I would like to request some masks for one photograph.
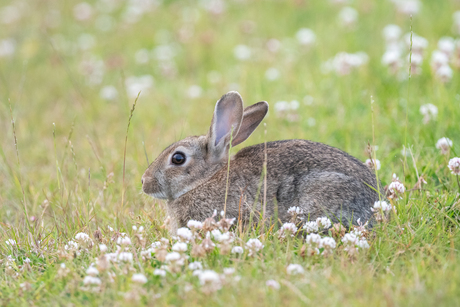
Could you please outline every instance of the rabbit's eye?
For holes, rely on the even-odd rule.
[[[177,153],[174,153],[171,160],[173,164],[180,165],[184,163],[186,159],[184,154],[180,152],[175,152]]]

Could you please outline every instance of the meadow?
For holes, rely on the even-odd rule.
[[[0,289],[0,306],[130,306],[155,305],[194,306],[306,306],[460,306],[460,181],[460,109],[460,1],[401,0],[287,0],[222,0],[175,0],[1,1],[0,6]],[[271,228],[228,226],[229,221],[195,221],[175,235],[168,233],[164,203],[142,193],[141,177],[148,165],[168,145],[187,136],[207,133],[216,101],[229,90],[238,90],[247,105],[264,100],[270,104],[267,119],[246,142],[232,149],[232,154],[249,145],[283,139],[308,139],[337,147],[367,162],[388,190],[375,214],[381,219],[371,231],[364,225],[347,231],[324,220],[310,222],[305,230],[298,221],[302,213],[293,208],[293,225],[274,224]]]

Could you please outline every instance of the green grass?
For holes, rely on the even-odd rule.
[[[104,1],[91,1],[93,12],[89,21],[75,21],[73,10],[78,1],[1,2],[1,7],[12,4],[20,8],[21,17],[12,23],[2,25],[0,40],[11,38],[16,42],[15,54],[0,58],[0,222],[0,304],[9,306],[50,305],[185,305],[300,306],[305,304],[347,306],[454,306],[460,304],[460,276],[459,185],[447,167],[449,159],[460,155],[460,80],[457,68],[450,83],[442,84],[430,69],[430,57],[440,37],[454,36],[452,13],[460,8],[457,1],[425,1],[412,22],[413,32],[428,39],[421,75],[413,75],[410,82],[398,79],[380,62],[386,46],[380,31],[389,23],[398,24],[407,34],[411,23],[409,16],[397,13],[393,2],[356,0],[350,5],[360,13],[356,25],[349,29],[338,24],[337,17],[341,7],[326,1],[228,1],[222,15],[208,13],[198,1],[167,1],[138,17],[124,18],[126,1],[105,1],[116,4],[111,12],[102,13]],[[235,267],[239,282],[229,277],[221,290],[209,295],[204,294],[197,278],[185,266],[182,272],[161,277],[152,274],[162,264],[156,259],[134,261],[132,266],[114,265],[108,270],[116,274],[112,284],[106,272],[101,274],[102,284],[99,292],[85,291],[83,284],[86,269],[101,255],[97,246],[75,258],[63,246],[79,232],[86,232],[96,241],[94,234],[99,229],[110,251],[117,251],[107,226],[128,234],[133,242],[131,251],[140,256],[143,242],[135,239],[132,225],[143,226],[146,247],[162,237],[172,238],[163,226],[165,204],[142,194],[141,177],[147,166],[166,146],[186,136],[207,133],[215,101],[230,89],[237,88],[247,105],[263,100],[270,103],[266,137],[262,126],[244,143],[231,150],[235,153],[246,146],[272,140],[300,138],[322,142],[342,149],[364,161],[368,142],[373,143],[372,123],[375,127],[376,155],[383,165],[378,174],[384,186],[389,184],[395,172],[408,190],[418,181],[417,172],[427,181],[423,191],[407,191],[395,204],[397,212],[389,222],[377,225],[368,240],[370,247],[351,260],[340,244],[331,257],[302,257],[303,237],[280,241],[273,232],[261,239],[266,247],[255,257],[220,255],[217,249],[200,260],[205,268],[221,273],[224,267]],[[352,53],[365,51],[370,62],[344,76],[322,73],[321,64],[343,51]],[[150,90],[142,91],[131,119],[124,157],[126,129],[135,97],[129,97],[124,86],[126,78],[150,74],[154,81]],[[92,84],[82,72],[82,61],[91,57],[100,60],[105,69],[100,81]],[[276,114],[274,104],[283,101],[299,100],[298,121],[292,122]],[[175,52],[172,68],[165,69],[153,55],[153,49],[162,45],[172,46]],[[316,32],[316,43],[309,48],[300,46],[294,35],[303,26]],[[440,111],[436,119],[424,124],[418,108],[427,102],[436,105]],[[233,49],[241,43],[252,49],[252,59],[245,61],[235,59]],[[434,147],[440,137],[449,137],[454,142],[449,155],[443,155]],[[99,91],[108,84],[118,89],[118,97],[109,101],[100,97]],[[91,34],[95,44],[86,51],[77,46],[82,34]],[[248,230],[238,236],[235,244],[241,245],[260,234],[257,230]],[[286,274],[286,266],[292,263],[302,264],[306,273],[294,276]],[[135,61],[135,53],[142,48],[149,50],[150,61],[141,64]],[[134,272],[143,272],[149,280],[142,287],[130,281]],[[265,45],[270,38],[279,39],[281,46],[279,53],[270,53]],[[100,15],[111,16],[112,28],[107,31],[99,30]],[[273,82],[264,77],[269,67],[278,68],[281,77]],[[193,84],[202,88],[201,97],[190,98],[187,91]],[[271,278],[282,284],[279,290],[271,290],[264,284]],[[400,153],[406,142],[415,157],[405,157]],[[58,274],[61,262],[66,264],[67,275]],[[15,258],[15,265],[6,266],[8,254]],[[24,258],[30,258],[30,271],[23,267]],[[221,77],[213,82],[209,77],[213,70]],[[4,242],[13,238],[18,244],[13,248]],[[313,97],[311,105],[303,102],[306,95]],[[371,112],[371,95],[374,100],[374,124]],[[407,76],[410,69],[406,63],[402,71]],[[15,136],[10,115],[10,104],[14,120]],[[15,137],[19,155],[19,162],[16,154]]]

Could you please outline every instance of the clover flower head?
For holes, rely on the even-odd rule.
[[[436,148],[440,150],[442,154],[448,154],[451,147],[452,147],[453,143],[449,138],[445,137],[443,137],[438,140],[436,144]]]
[[[249,256],[253,256],[263,248],[264,246],[260,241],[259,239],[255,238],[253,239],[249,239],[247,243],[246,242],[246,247],[249,251]]]
[[[455,157],[455,158],[450,159],[448,166],[451,171],[452,174],[456,175],[460,175],[460,159],[459,157]]]
[[[181,241],[188,242],[190,242],[193,238],[193,233],[190,231],[191,230],[185,227],[182,227],[177,230],[177,235]]]
[[[289,264],[286,269],[287,274],[290,275],[295,275],[302,274],[304,273],[304,269],[301,265],[297,264]]]
[[[137,274],[133,274],[132,279],[133,282],[140,284],[144,284],[148,281],[146,276],[145,275],[140,273],[135,273]]]
[[[308,221],[310,222],[306,222],[303,228],[307,233],[317,233],[319,230],[318,223],[315,221]]]
[[[231,253],[236,254],[242,254],[244,251],[243,247],[239,246],[234,246],[231,251]]]

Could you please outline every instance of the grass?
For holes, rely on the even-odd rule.
[[[14,54],[0,58],[0,245],[0,303],[7,306],[52,305],[237,305],[265,306],[290,305],[391,306],[395,305],[450,306],[460,305],[459,209],[460,204],[458,180],[447,168],[449,159],[460,155],[460,110],[459,71],[455,69],[452,80],[444,85],[430,69],[429,59],[440,37],[454,36],[452,13],[459,8],[457,1],[424,1],[420,11],[411,21],[407,15],[396,13],[393,2],[356,0],[350,5],[360,13],[354,28],[340,26],[336,18],[342,6],[325,1],[229,1],[221,15],[210,14],[199,1],[165,1],[150,10],[143,8],[140,16],[126,15],[127,1],[90,1],[93,15],[87,20],[77,21],[74,16],[75,1],[45,1],[35,2],[2,2],[1,6],[12,5],[19,8],[20,18],[2,26],[1,40],[12,38],[16,44]],[[401,199],[393,202],[397,211],[389,222],[378,224],[368,239],[370,247],[352,260],[340,244],[330,258],[301,256],[305,238],[299,237],[281,241],[273,231],[263,237],[264,248],[254,257],[219,254],[218,249],[199,259],[205,268],[221,273],[224,267],[235,267],[239,282],[229,277],[221,290],[208,295],[204,293],[197,277],[185,268],[178,274],[169,273],[163,278],[152,273],[163,264],[156,258],[142,261],[140,250],[163,237],[171,239],[164,226],[165,204],[141,194],[141,177],[147,166],[166,146],[188,135],[204,134],[208,129],[215,101],[230,89],[238,89],[247,105],[263,100],[269,101],[270,107],[265,129],[261,126],[246,142],[231,150],[235,153],[245,146],[274,140],[299,138],[322,142],[344,150],[364,161],[368,157],[367,144],[377,145],[376,157],[383,163],[378,175],[384,185],[389,184],[395,172],[408,190]],[[429,40],[420,75],[412,75],[410,83],[392,74],[380,62],[386,46],[380,31],[389,23],[398,24],[407,34],[412,23],[413,32]],[[115,232],[125,232],[132,239],[133,265],[114,264],[108,271],[115,273],[112,283],[107,272],[101,273],[100,292],[87,291],[83,283],[86,269],[102,254],[96,246],[76,257],[63,247],[80,232],[87,233],[94,242],[103,241],[111,251],[116,251]],[[344,76],[322,73],[321,64],[341,52],[367,52],[370,62]],[[153,76],[153,86],[142,90],[138,100],[125,90],[125,84],[131,76],[147,75]],[[297,121],[290,121],[274,112],[275,102],[298,100]],[[301,47],[294,36],[303,26],[316,32],[316,43],[309,48]],[[436,119],[424,124],[418,108],[427,102],[436,105],[439,111]],[[242,61],[234,58],[234,46],[247,44],[252,50],[251,60]],[[449,137],[454,142],[449,155],[443,155],[434,146],[440,137]],[[236,244],[241,245],[259,235],[258,230],[242,229],[237,234]],[[104,86],[113,86],[118,93],[113,100],[102,99],[99,93]],[[303,265],[305,274],[288,275],[285,268],[292,263]],[[268,52],[266,42],[274,37],[282,44],[278,53]],[[134,272],[142,272],[149,279],[143,286],[130,281]],[[269,67],[277,68],[281,77],[273,82],[264,77]],[[135,55],[142,47],[148,51],[148,61],[140,64]],[[412,190],[420,174],[427,182],[422,191]],[[279,291],[269,288],[264,284],[271,278],[281,284]],[[189,95],[192,84],[201,87],[201,96]],[[414,156],[403,156],[401,151],[406,143]],[[145,228],[141,239],[132,226]],[[9,238],[17,241],[15,248],[5,243]],[[170,60],[157,60],[162,53],[164,58],[174,54]],[[170,48],[164,55],[158,45]],[[16,260],[8,266],[8,254]],[[23,262],[30,258],[30,270]]]

